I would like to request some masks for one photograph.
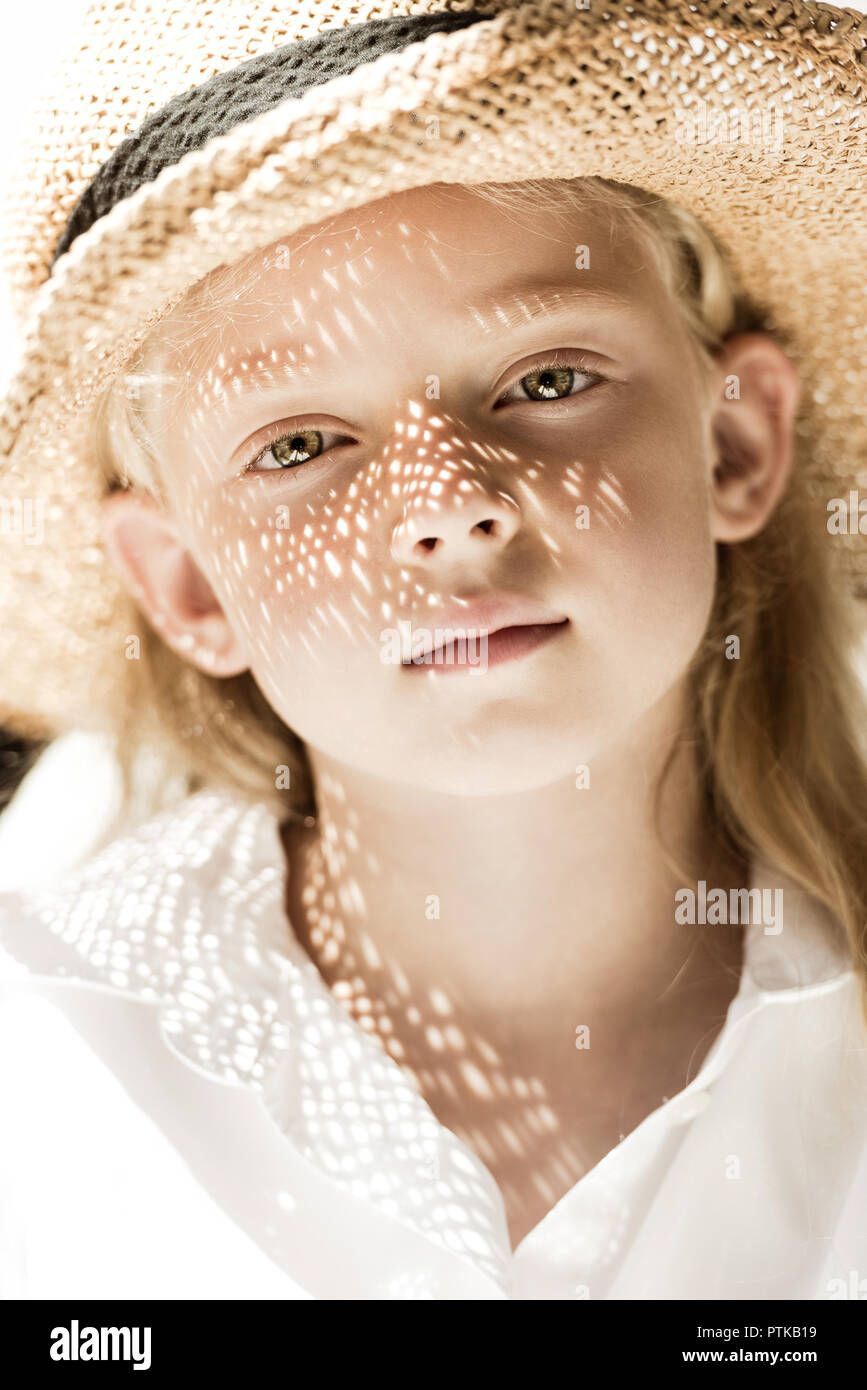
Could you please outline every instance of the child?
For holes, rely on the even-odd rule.
[[[865,755],[854,656],[860,631],[839,578],[862,563],[828,528],[820,460],[859,459],[851,314],[805,305],[856,287],[864,195],[841,179],[834,230],[790,181],[798,141],[779,158],[770,193],[740,147],[731,154],[751,218],[767,203],[771,243],[785,189],[791,249],[759,298],[738,209],[721,194],[712,233],[686,204],[703,202],[714,156],[656,132],[654,83],[616,169],[594,176],[545,74],[568,86],[575,118],[590,50],[615,73],[620,52],[604,22],[557,5],[418,14],[338,29],[339,7],[284,35],[266,29],[248,71],[208,60],[216,75],[160,106],[85,180],[34,313],[27,381],[50,369],[16,424],[15,457],[50,489],[75,476],[81,523],[98,515],[99,541],[66,562],[90,605],[74,626],[91,693],[30,671],[43,723],[23,717],[24,673],[9,681],[7,722],[27,734],[82,723],[114,730],[130,795],[111,841],[58,887],[2,899],[3,1025],[23,1063],[6,1071],[3,1102],[17,1138],[3,1156],[4,1291],[14,1296],[449,1298],[822,1298],[851,1296],[867,1257]],[[648,8],[644,32],[696,51],[690,7]],[[844,11],[836,41],[810,49],[828,76],[858,38]],[[795,250],[822,235],[823,282],[801,288]],[[161,774],[147,812],[139,780],[155,758]],[[730,21],[743,43],[767,40],[740,15]],[[49,1075],[30,1057],[50,1027]],[[582,129],[605,150],[600,107]],[[530,88],[538,162],[522,124]],[[437,114],[444,113],[428,145],[412,129]],[[625,175],[648,153],[645,187]],[[229,33],[232,7],[205,22]],[[811,34],[805,7],[793,57]]]

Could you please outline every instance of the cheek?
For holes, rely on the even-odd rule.
[[[380,577],[384,568],[369,542],[375,523],[369,507],[359,509],[354,498],[325,489],[295,501],[292,487],[263,480],[248,488],[234,488],[228,495],[216,493],[194,513],[193,552],[207,557],[204,567],[215,594],[237,636],[242,640],[253,673],[267,695],[291,690],[301,712],[312,701],[322,701],[323,673],[338,670],[357,673],[378,657],[377,635],[389,619],[384,615],[393,597]]]
[[[656,398],[651,408],[641,413],[642,428],[629,453],[636,462],[632,465],[627,497],[633,514],[635,561],[650,575],[656,575],[655,588],[679,592],[681,602],[688,607],[693,590],[701,591],[714,582],[715,550],[712,538],[707,460],[708,443],[704,438],[701,419],[695,409],[684,409],[683,402]]]
[[[607,657],[609,677],[627,672],[639,698],[651,696],[685,669],[704,633],[711,610],[716,578],[716,557],[711,526],[706,452],[701,418],[685,391],[683,400],[663,396],[657,384],[634,409],[607,420],[608,430],[597,440],[599,464],[587,469],[587,491],[590,497],[590,525],[586,533],[578,533],[576,590],[586,607],[586,618]]]
[[[663,379],[655,378],[630,391],[628,406],[609,413],[591,446],[591,455],[604,461],[592,481],[595,494],[593,509],[598,515],[602,530],[614,538],[622,562],[637,573],[657,573],[661,585],[670,571],[672,582],[699,580],[713,557],[707,455],[709,446],[702,416],[691,396],[695,386],[689,377],[675,390],[677,374],[672,371]]]

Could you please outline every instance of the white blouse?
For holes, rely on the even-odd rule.
[[[115,841],[49,889],[0,894],[0,1292],[4,1298],[579,1299],[867,1298],[867,1050],[855,979],[833,923],[789,881],[755,868],[751,886],[785,885],[785,927],[779,934],[748,926],[742,979],[723,1028],[693,1082],[654,1111],[575,1184],[512,1252],[499,1187],[481,1160],[439,1121],[398,1064],[343,1010],[292,933],[283,908],[286,866],[273,814],[224,792],[204,790]]]

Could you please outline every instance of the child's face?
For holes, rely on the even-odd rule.
[[[472,794],[516,790],[564,776],[622,738],[681,678],[706,627],[715,586],[710,389],[687,332],[651,261],[623,234],[612,245],[598,214],[509,214],[456,187],[412,190],[271,246],[251,261],[251,275],[230,310],[213,313],[213,330],[193,346],[173,348],[165,364],[184,384],[176,401],[165,398],[163,472],[176,525],[227,619],[229,640],[217,662],[189,657],[204,669],[224,674],[249,667],[273,708],[306,743],[375,776]],[[570,622],[531,653],[473,674],[431,665],[403,666],[382,660],[385,630],[443,627],[437,610],[492,590],[527,596]],[[270,443],[287,434],[313,461],[293,466],[291,446],[262,456],[255,474],[241,470]],[[552,398],[530,399],[553,379],[534,377],[558,353]],[[181,613],[175,575],[163,597]],[[190,599],[190,633],[203,592]]]

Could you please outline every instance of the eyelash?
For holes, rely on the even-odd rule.
[[[262,469],[256,467],[276,445],[306,431],[303,422],[291,430],[279,433],[265,443],[241,468],[241,475],[258,474],[296,475],[324,462],[335,446],[324,451],[316,457],[291,466]],[[505,389],[509,391],[519,385],[524,378],[551,369],[572,369],[576,375],[590,378],[593,386],[610,379],[589,365],[587,358],[579,352],[571,353],[560,351],[552,354],[544,360],[532,365]],[[534,401],[530,397],[512,403],[532,404],[536,405],[559,404],[584,394],[592,388],[587,388],[550,401]],[[327,431],[316,431],[324,435]]]

